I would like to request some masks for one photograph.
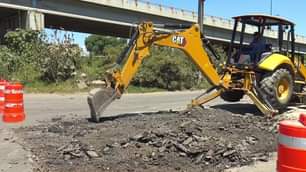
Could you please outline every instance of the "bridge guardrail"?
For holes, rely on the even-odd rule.
[[[177,8],[150,2],[145,0],[79,0],[87,2],[99,4],[103,5],[110,6],[127,9],[129,10],[140,11],[147,13],[149,12],[153,14],[159,15],[171,18],[173,18],[190,21],[191,22],[196,22],[197,20],[197,13],[193,11]],[[222,26],[222,28],[231,29],[232,29],[234,24],[233,20],[227,19],[220,17],[206,15],[205,18],[205,24],[217,26],[216,25]],[[276,38],[278,34],[277,31],[271,30],[270,30],[265,33],[266,37]],[[305,43],[306,41],[306,36],[296,35],[296,42]],[[247,33],[252,33],[256,31],[256,29],[252,27],[247,27]]]

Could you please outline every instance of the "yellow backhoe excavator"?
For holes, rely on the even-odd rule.
[[[199,0],[199,19],[197,24],[189,25],[181,25],[161,24],[155,25],[151,22],[144,22],[139,24],[129,43],[127,48],[117,60],[118,67],[111,70],[108,74],[106,80],[107,88],[100,88],[92,90],[89,94],[88,101],[90,107],[92,120],[98,122],[105,108],[114,100],[120,98],[145,58],[149,56],[151,45],[163,46],[175,48],[182,50],[194,63],[211,84],[212,88],[208,89],[204,94],[192,100],[191,106],[198,106],[208,102],[219,96],[226,101],[234,102],[239,100],[245,95],[249,96],[262,113],[268,116],[272,116],[280,111],[284,110],[293,99],[301,101],[305,98],[306,69],[303,63],[305,60],[295,54],[295,42],[294,23],[288,20],[279,17],[264,15],[247,15],[234,17],[235,22],[232,34],[232,38],[228,50],[227,60],[223,63],[222,71],[218,73],[212,59],[216,58],[217,55],[203,33],[203,26],[204,0]],[[271,29],[278,30],[277,44],[269,44],[264,41],[264,32]],[[255,35],[256,39],[250,44],[245,43],[252,38],[246,32],[246,27],[253,27],[256,31]],[[162,31],[158,28],[169,29],[166,31]]]

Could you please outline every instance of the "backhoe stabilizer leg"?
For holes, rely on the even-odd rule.
[[[276,116],[274,115],[278,113],[278,110],[276,110],[270,107],[264,103],[258,98],[253,91],[247,91],[246,93],[254,103],[260,111],[268,117],[271,117]]]
[[[210,90],[210,92],[206,92],[206,94],[200,96],[193,100],[192,101],[191,105],[188,106],[191,107],[199,106],[213,100],[221,95],[222,91],[222,89],[217,89],[216,91],[210,94],[207,93],[209,93],[213,91],[214,90]],[[209,95],[206,95],[207,94]]]
[[[116,90],[112,88],[97,88],[92,90],[91,90],[87,99],[89,107],[90,107],[91,119],[94,122],[99,122],[100,120],[100,118],[107,107],[110,104],[117,98],[118,98],[118,94]]]

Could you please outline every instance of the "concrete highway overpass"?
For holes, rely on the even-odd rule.
[[[197,20],[197,12],[159,5],[139,0],[0,0],[0,35],[4,35],[8,31],[18,27],[37,30],[40,30],[46,27],[48,28],[63,29],[71,31],[82,32],[106,35],[122,37],[129,37],[132,26],[142,21],[152,21],[155,23],[169,23],[173,24],[177,23],[184,24],[195,23]],[[231,32],[234,22],[231,20],[210,16],[206,16],[204,21],[205,29],[205,35],[212,40],[221,43],[227,43],[231,38]],[[306,53],[306,37],[297,35],[296,39],[297,45],[296,49],[302,53]],[[272,43],[276,46],[276,42],[277,32],[269,31],[264,34],[270,43]],[[250,34],[246,38],[246,43],[251,41],[251,36],[257,29],[248,27],[246,32]]]

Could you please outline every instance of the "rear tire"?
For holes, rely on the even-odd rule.
[[[292,97],[293,93],[293,78],[291,74],[287,69],[281,68],[275,71],[270,75],[266,76],[262,79],[260,83],[260,87],[263,93],[263,98],[268,102],[269,102],[274,109],[283,110],[287,107]]]
[[[235,90],[236,91],[225,91],[220,94],[222,95],[220,95],[223,100],[230,102],[236,102],[240,101],[243,97],[244,96],[244,92],[243,91],[239,91]]]

